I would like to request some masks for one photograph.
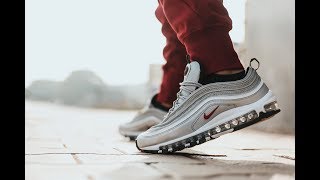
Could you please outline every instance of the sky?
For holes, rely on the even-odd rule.
[[[154,12],[157,6],[157,0],[148,0],[140,1],[124,0],[118,1],[112,0],[26,0],[25,33],[25,65],[25,86],[27,87],[32,81],[42,79],[61,81],[65,79],[73,70],[89,70],[94,72],[108,84],[113,85],[134,84],[145,83],[148,79],[149,64],[162,64],[165,62],[162,55],[162,50],[165,44],[165,40],[161,32],[161,25],[155,17]],[[233,22],[233,28],[230,32],[231,39],[235,42],[241,42],[244,38],[244,10],[245,0],[224,0],[224,5],[228,10]]]

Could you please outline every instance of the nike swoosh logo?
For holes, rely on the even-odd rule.
[[[218,108],[220,106],[217,106],[214,110],[207,115],[206,114],[205,112],[204,114],[204,118],[205,120],[209,119]]]

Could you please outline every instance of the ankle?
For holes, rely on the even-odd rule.
[[[172,106],[172,105],[168,103],[164,103],[157,100],[157,98],[158,94],[156,95],[152,98],[151,103],[153,106],[164,111],[168,111]]]
[[[239,69],[237,70],[224,70],[216,72],[215,74],[220,75],[227,75],[239,73],[243,71],[243,69]]]
[[[204,85],[207,84],[211,83],[220,82],[234,81],[239,80],[245,77],[246,74],[245,71],[246,70],[240,69],[236,70],[225,70],[214,73],[207,75],[202,78],[201,79],[200,83]]]

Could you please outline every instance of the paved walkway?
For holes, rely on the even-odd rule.
[[[294,179],[295,157],[294,136],[263,133],[247,129],[223,136],[215,140],[172,155],[158,155],[141,153],[136,148],[134,143],[118,134],[117,127],[120,123],[130,120],[136,112],[132,111],[123,111],[86,109],[35,102],[26,101],[25,122],[26,127],[25,136],[25,148],[26,180],[82,180],[137,179],[141,180],[158,179],[217,179],[229,180],[256,179],[261,180],[270,179],[274,180],[285,179]]]

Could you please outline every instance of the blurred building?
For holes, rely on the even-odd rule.
[[[92,71],[84,70],[78,70],[70,73],[70,74],[64,81],[59,81],[41,80],[33,81],[30,86],[25,89],[25,98],[31,100],[40,101],[44,101],[74,106],[97,108],[127,109],[139,109],[143,107],[150,96],[150,87],[147,83],[132,85],[123,85],[117,86],[109,85],[106,83]]]
[[[152,94],[158,92],[160,84],[161,84],[163,72],[162,69],[162,65],[160,64],[150,64],[149,67],[149,78],[147,84],[149,87],[150,85],[151,93]]]
[[[245,40],[240,49],[239,55],[247,67],[251,58],[257,58],[260,62],[260,67],[258,71],[266,83],[277,97],[282,112],[270,120],[257,125],[256,128],[264,129],[268,131],[276,131],[286,133],[294,133],[295,125],[295,0],[283,0],[279,1],[275,0],[247,0],[245,13]]]

